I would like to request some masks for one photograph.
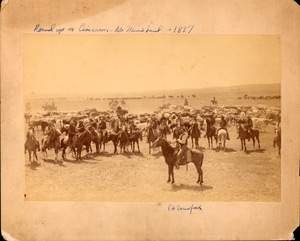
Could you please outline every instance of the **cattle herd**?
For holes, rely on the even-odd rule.
[[[274,146],[278,146],[279,155],[280,153],[281,134],[280,127],[280,108],[261,106],[220,106],[216,105],[204,106],[198,109],[188,106],[164,104],[152,113],[133,114],[129,114],[125,111],[122,115],[117,114],[116,111],[99,111],[92,109],[76,112],[52,112],[40,114],[25,114],[26,130],[25,152],[29,152],[29,158],[30,162],[38,159],[36,152],[40,150],[46,155],[48,150],[54,149],[55,155],[55,161],[58,161],[58,153],[62,153],[62,162],[66,157],[67,153],[71,154],[77,160],[81,159],[81,152],[85,149],[87,153],[95,152],[100,155],[105,149],[105,145],[110,142],[113,144],[113,153],[140,152],[140,141],[144,141],[148,143],[149,147],[149,153],[151,153],[152,144],[159,138],[178,140],[183,133],[187,133],[192,142],[192,148],[196,149],[199,148],[198,140],[202,133],[208,140],[208,147],[212,149],[215,141],[216,147],[226,149],[226,136],[219,128],[221,117],[225,118],[227,127],[236,127],[237,133],[241,141],[241,150],[247,151],[245,140],[252,139],[254,147],[256,141],[260,149],[259,132],[263,130],[267,125],[274,125]],[[244,126],[243,118],[250,117],[253,123],[253,127],[249,131]]]

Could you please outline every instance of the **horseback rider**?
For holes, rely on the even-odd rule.
[[[248,134],[248,140],[250,140],[250,136],[252,132],[253,126],[253,122],[249,114],[247,117],[246,123],[246,127]]]
[[[76,132],[76,126],[74,120],[71,120],[70,123],[70,125],[68,129],[68,132],[69,142],[71,146],[73,143],[73,137],[75,136]]]
[[[38,141],[35,135],[35,130],[33,125],[31,124],[30,124],[28,129],[26,137],[27,137],[27,141],[28,140],[32,139],[33,141],[38,143]]]
[[[185,162],[187,159],[187,152],[188,150],[187,143],[189,135],[188,136],[188,131],[184,126],[183,128],[183,132],[177,140],[177,142],[179,146],[179,150],[177,154],[177,158],[175,164],[176,168],[179,169],[179,163],[181,162]]]
[[[244,127],[244,128],[248,128],[245,126],[247,126],[246,121],[247,123],[246,116],[245,112],[242,111],[239,116],[237,120],[238,127],[239,129]],[[239,134],[238,133],[237,139],[238,139],[240,138]]]
[[[227,140],[230,140],[229,135],[227,128],[227,121],[226,121],[224,116],[222,115],[221,117],[220,126],[217,131],[218,134],[218,131],[222,129],[226,131],[227,135]]]
[[[193,137],[197,138],[196,139],[196,146],[198,146],[198,138],[202,137],[201,136],[201,133],[199,125],[195,116],[191,121],[191,124],[189,129],[189,133],[193,134]]]
[[[99,129],[103,132],[105,129],[106,131],[106,123],[103,117],[100,118]]]
[[[76,129],[76,133],[77,131],[79,133],[79,137],[84,133],[86,129],[85,128],[83,121],[81,119],[81,122],[80,120]]]

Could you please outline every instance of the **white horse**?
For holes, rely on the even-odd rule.
[[[227,131],[223,129],[219,129],[217,133],[218,147],[219,151],[222,148],[225,152],[226,147],[227,133]]]

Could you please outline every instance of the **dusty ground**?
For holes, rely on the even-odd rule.
[[[273,128],[269,127],[261,136],[261,151],[253,150],[252,143],[247,142],[250,152],[246,154],[240,151],[240,142],[236,137],[235,129],[230,129],[231,139],[227,144],[228,148],[227,152],[204,149],[204,161],[203,165],[204,177],[204,184],[202,188],[196,184],[197,174],[194,165],[190,163],[187,171],[185,165],[175,172],[175,185],[167,184],[167,167],[159,150],[154,150],[153,154],[148,155],[148,145],[143,141],[141,145],[141,154],[112,155],[112,146],[108,144],[106,153],[91,157],[79,162],[73,160],[70,153],[67,161],[62,165],[52,162],[53,157],[52,150],[48,160],[43,161],[39,152],[40,166],[29,165],[28,157],[26,154],[26,200],[87,201],[147,201],[151,202],[172,201],[280,201],[280,159],[272,145],[273,134]],[[201,147],[207,148],[207,140],[201,137],[200,142]]]

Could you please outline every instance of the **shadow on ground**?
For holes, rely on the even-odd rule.
[[[182,190],[200,191],[203,191],[213,189],[213,187],[208,185],[203,185],[201,186],[197,184],[193,185],[182,184],[176,185],[178,184],[173,184],[171,190],[171,191],[176,192]]]
[[[264,153],[265,151],[265,149],[253,149],[251,150],[247,150],[246,152],[247,154],[256,153]]]

